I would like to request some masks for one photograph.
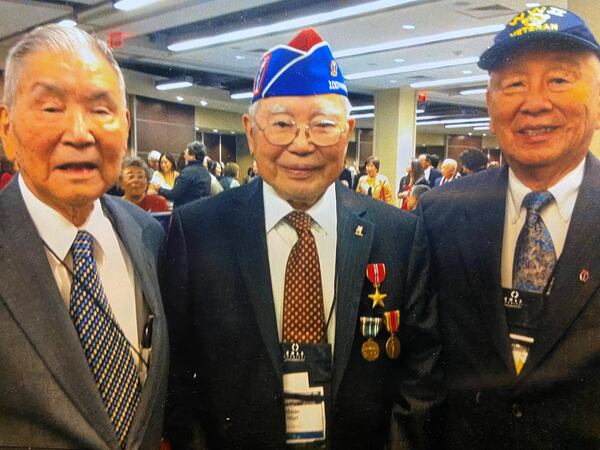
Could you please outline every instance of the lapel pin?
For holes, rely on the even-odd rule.
[[[579,279],[581,283],[585,283],[589,280],[590,274],[588,270],[587,269],[583,269],[580,271],[579,278]]]
[[[362,225],[358,225],[355,231],[355,235],[361,237],[363,237],[363,227]]]

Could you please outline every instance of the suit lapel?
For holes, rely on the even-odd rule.
[[[261,179],[250,183],[246,189],[243,188],[236,192],[237,196],[233,200],[233,210],[231,216],[235,221],[232,226],[236,231],[231,238],[239,241],[235,246],[242,276],[245,282],[250,301],[253,307],[260,332],[280,382],[283,376],[283,359],[278,337],[270,272],[266,237],[264,207],[262,191],[263,183]]]
[[[103,209],[123,243],[131,259],[134,269],[136,284],[139,283],[146,303],[154,319],[152,341],[152,360],[149,365],[146,379],[140,400],[128,439],[128,447],[135,447],[136,441],[142,439],[160,390],[158,386],[164,382],[161,378],[166,373],[167,355],[166,351],[167,347],[166,320],[164,316],[159,295],[160,290],[157,281],[157,270],[155,257],[144,243],[144,231],[138,223],[131,218],[125,208],[109,196],[104,196],[102,200]]]
[[[58,289],[47,259],[42,242],[24,204],[17,182],[13,182],[0,197],[0,268],[0,296],[33,347],[68,397],[98,434],[98,439],[117,447],[116,435],[107,415],[96,385],[86,360],[78,337],[66,307]],[[30,380],[35,384],[40,380]]]
[[[349,192],[340,183],[336,183],[337,213],[337,240],[335,281],[336,321],[333,375],[333,398],[335,399],[342,378],[349,359],[357,329],[357,319],[359,304],[365,278],[365,269],[367,265],[375,232],[375,224],[365,219],[365,209],[354,202]],[[357,233],[358,227],[362,227],[361,233]]]
[[[591,232],[598,227],[597,219],[600,215],[600,163],[594,156],[588,155],[584,176],[572,215],[563,251],[559,259],[552,290],[547,300],[546,313],[538,329],[538,335],[523,370],[523,377],[539,364],[565,332],[598,288],[600,281],[600,234]],[[584,268],[592,274],[587,282],[580,281],[580,273]]]
[[[481,316],[488,329],[499,354],[510,372],[514,374],[514,364],[512,359],[505,313],[502,299],[501,282],[501,258],[505,210],[505,204],[508,175],[508,169],[506,165],[502,170],[490,173],[483,181],[479,189],[475,192],[469,193],[470,197],[463,210],[464,218],[460,220],[458,233],[460,237],[459,246],[462,258],[465,263],[466,276],[476,294],[475,298],[479,299]]]

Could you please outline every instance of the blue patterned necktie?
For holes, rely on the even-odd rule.
[[[122,448],[126,447],[127,437],[139,400],[141,389],[138,371],[135,365],[130,345],[115,320],[100,280],[95,261],[93,237],[85,231],[79,231],[71,248],[73,260],[73,278],[70,297],[70,313],[81,342],[84,352],[110,419],[115,428],[117,437]]]
[[[526,219],[517,241],[513,265],[513,288],[520,290],[542,293],[557,261],[555,249],[549,232],[540,215],[541,211],[553,200],[552,194],[546,190],[542,192],[531,192],[525,196],[523,203],[527,211]]]

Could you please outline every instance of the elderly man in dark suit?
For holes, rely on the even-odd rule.
[[[600,46],[581,18],[564,9],[542,6],[520,13],[496,36],[494,45],[483,54],[478,65],[491,73],[487,96],[491,130],[496,134],[508,165],[466,177],[428,195],[422,199],[422,211],[434,251],[434,267],[438,274],[440,293],[440,319],[445,345],[443,356],[447,376],[446,443],[449,448],[505,448],[509,449],[600,448],[600,298],[598,291],[600,267],[600,163],[588,150],[600,120]]]
[[[429,250],[418,218],[348,190],[337,181],[355,120],[348,119],[349,106],[344,79],[327,43],[312,29],[303,31],[286,46],[278,46],[265,55],[255,84],[253,104],[243,120],[249,144],[262,180],[182,208],[174,214],[169,236],[164,290],[171,332],[173,357],[170,412],[166,428],[175,448],[194,448],[205,444],[210,448],[280,449],[285,448],[378,449],[386,445],[424,447],[430,444],[429,419],[433,407],[439,403],[441,382],[436,364],[439,348],[437,339],[435,297],[429,290]]]
[[[163,236],[160,225],[133,204],[102,195],[117,179],[122,158],[126,150],[129,125],[122,74],[107,45],[80,30],[51,25],[32,30],[10,51],[6,64],[4,97],[0,112],[0,136],[8,156],[16,159],[20,169],[18,177],[0,195],[0,409],[0,448],[123,449],[152,449],[160,445],[168,359],[168,340],[156,273],[157,259]]]

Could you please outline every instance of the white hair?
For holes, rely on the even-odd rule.
[[[106,43],[76,27],[64,27],[54,24],[37,27],[27,34],[10,50],[6,59],[3,102],[10,110],[14,104],[16,98],[19,81],[23,67],[23,62],[28,55],[39,51],[54,52],[66,51],[75,54],[85,50],[94,52],[103,57],[115,71],[118,76],[123,97],[123,103],[125,103],[125,85],[123,76],[119,66],[112,52]]]
[[[250,105],[249,108],[248,113],[252,120],[255,121],[255,118],[258,111],[259,106],[262,100],[260,99]],[[343,102],[345,113],[346,119],[349,119],[352,107],[350,102],[347,97],[342,95]]]

